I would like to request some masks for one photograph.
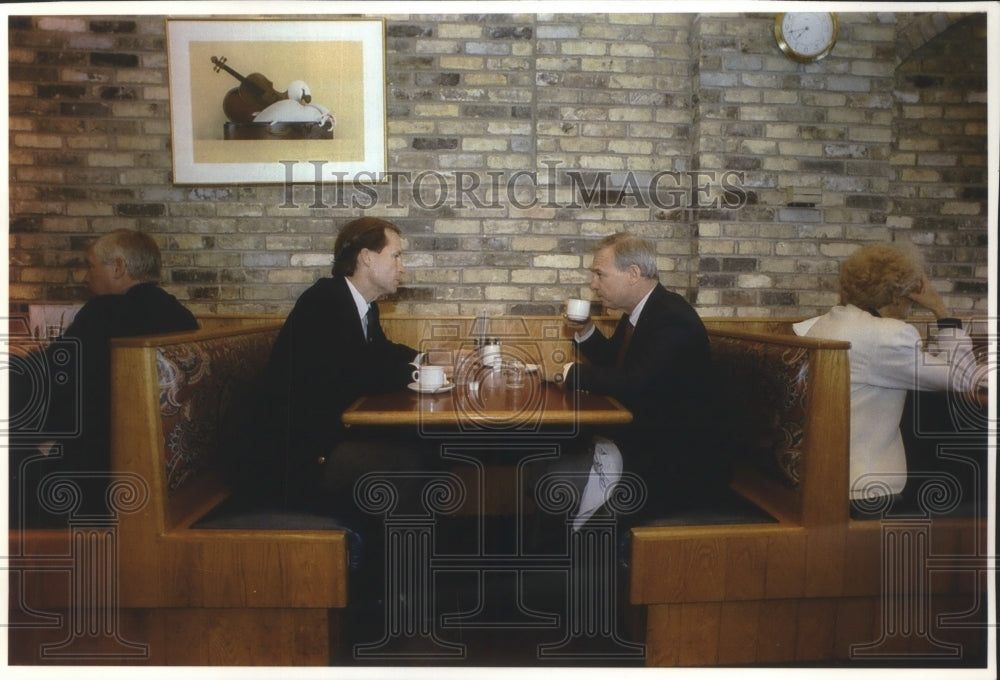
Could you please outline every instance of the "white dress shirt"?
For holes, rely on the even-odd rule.
[[[355,302],[357,306],[361,321],[362,328],[365,338],[367,338],[367,313],[371,303],[367,302],[350,280],[351,279],[345,277],[345,280]]]

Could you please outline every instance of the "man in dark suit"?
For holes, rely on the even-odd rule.
[[[625,311],[610,338],[600,333],[591,321],[566,322],[585,361],[569,364],[563,372],[567,387],[613,396],[634,413],[633,423],[612,434],[621,451],[624,471],[638,474],[647,488],[647,503],[642,515],[651,515],[699,504],[716,492],[723,482],[705,444],[707,395],[710,388],[710,352],[707,332],[700,318],[688,302],[659,284],[655,246],[646,240],[624,233],[615,233],[599,241],[594,248],[591,288],[606,307]],[[577,469],[589,469],[590,460],[586,454],[580,458]]]
[[[416,350],[388,340],[380,326],[376,298],[396,291],[404,271],[400,231],[394,224],[366,216],[344,224],[335,241],[333,277],[318,280],[299,297],[276,340],[261,383],[262,408],[257,414],[257,436],[251,446],[265,454],[254,471],[257,483],[266,483],[265,493],[278,494],[282,503],[353,519],[364,525],[371,519],[353,503],[354,484],[366,471],[421,471],[430,460],[419,447],[398,437],[415,438],[411,430],[404,433],[380,432],[376,438],[346,430],[340,414],[358,397],[402,389],[411,381]]]
[[[41,397],[45,403],[45,422],[33,433],[36,440],[49,431],[63,434],[39,446],[45,457],[34,453],[16,465],[12,455],[11,480],[12,517],[21,512],[25,524],[42,525],[61,524],[66,518],[52,516],[36,504],[38,486],[46,473],[59,472],[77,477],[74,481],[82,488],[82,506],[76,512],[86,514],[106,514],[108,509],[103,495],[110,466],[111,339],[198,329],[196,318],[177,299],[158,286],[162,258],[155,240],[143,232],[121,229],[101,236],[92,243],[86,252],[87,272],[84,279],[94,296],[83,306],[60,337],[46,349],[45,365],[61,367],[48,376],[52,381],[43,385],[44,395],[31,394],[32,384],[24,384],[33,371],[11,370],[11,413],[18,413],[30,399]],[[59,383],[59,375],[75,377],[66,384]],[[12,436],[15,442],[24,434],[15,431]]]

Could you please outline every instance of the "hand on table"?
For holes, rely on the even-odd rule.
[[[554,368],[550,373],[544,374],[542,375],[544,381],[555,385],[559,387],[564,387],[566,382],[566,374],[573,362]]]

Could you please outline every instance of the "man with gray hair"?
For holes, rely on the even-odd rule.
[[[78,473],[83,487],[86,512],[106,513],[102,490],[110,465],[110,447],[111,339],[115,338],[198,329],[196,318],[177,299],[158,286],[161,264],[160,250],[153,238],[143,232],[121,229],[102,235],[91,244],[86,253],[87,272],[84,279],[94,297],[84,304],[61,337],[49,349],[75,345],[78,351],[72,354],[72,364],[59,373],[79,376],[78,389],[66,391],[54,384],[41,386],[46,395],[29,394],[31,386],[19,384],[12,370],[11,395],[12,408],[40,397],[46,401],[46,417],[41,432],[76,433],[58,441],[47,441],[40,449],[46,454],[44,458],[31,460],[11,467],[11,510],[21,514],[26,524],[49,524],[60,521],[32,507],[38,481],[49,472]],[[25,498],[15,498],[17,488],[25,490]]]

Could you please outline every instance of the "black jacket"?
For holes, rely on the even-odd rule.
[[[578,347],[586,361],[576,363],[567,376],[568,386],[614,397],[633,412],[634,422],[609,435],[618,443],[623,455],[624,469],[642,475],[646,483],[651,504],[658,502],[665,507],[673,501],[683,504],[712,488],[712,493],[725,478],[708,446],[711,420],[708,408],[712,377],[709,339],[705,327],[696,311],[682,297],[657,284],[648,298],[635,327],[620,368],[617,364],[628,317],[624,314],[610,338],[596,331]]]
[[[98,296],[90,300],[80,309],[60,340],[47,349],[48,355],[66,348],[72,358],[67,371],[72,378],[76,392],[60,381],[50,385],[49,427],[58,432],[71,431],[78,420],[78,435],[65,441],[67,466],[106,471],[110,464],[110,426],[111,358],[110,339],[115,338],[193,330],[199,328],[196,319],[177,299],[153,283],[136,284],[123,294]],[[48,366],[60,365],[57,357],[50,356]]]
[[[360,396],[402,389],[411,381],[416,349],[388,341],[378,321],[377,308],[369,329],[370,341],[366,341],[356,305],[344,277],[321,278],[300,296],[279,334],[262,378],[259,429],[260,436],[256,443],[270,459],[262,461],[265,475],[273,475],[280,488],[271,486],[286,498],[308,500],[322,474],[322,461],[347,434],[341,419],[342,412]]]
[[[87,302],[78,312],[64,334],[49,345],[43,354],[25,358],[24,370],[11,369],[10,397],[11,413],[20,413],[13,428],[9,473],[11,526],[22,523],[27,526],[64,526],[66,519],[63,514],[51,515],[40,505],[38,497],[45,477],[54,472],[73,478],[81,492],[79,503],[71,512],[78,514],[104,514],[109,511],[104,499],[110,464],[111,338],[194,330],[198,328],[197,320],[180,302],[153,283],[140,283],[123,294],[97,296]],[[38,454],[33,445],[46,440],[55,440],[57,445],[47,457]]]

